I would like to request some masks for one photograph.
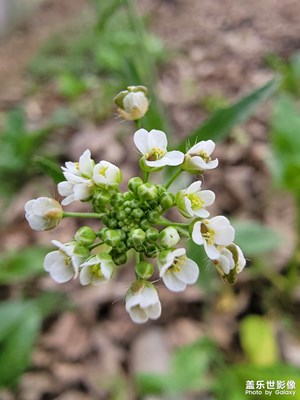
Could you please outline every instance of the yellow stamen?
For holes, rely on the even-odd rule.
[[[92,275],[96,278],[103,278],[103,276],[102,272],[100,268],[100,264],[96,264],[96,265],[91,266],[90,271]]]
[[[191,205],[192,209],[199,209],[203,208],[204,204],[204,202],[200,197],[195,194],[191,193],[193,194],[188,194],[187,197],[191,202]]]
[[[106,165],[105,167],[103,167],[99,170],[99,174],[100,174],[105,177],[105,174],[108,168]]]
[[[147,160],[149,161],[153,161],[160,160],[166,153],[166,151],[162,149],[158,148],[153,148],[150,153],[145,154]]]
[[[174,263],[173,264],[168,270],[168,271],[173,272],[179,272],[181,269],[186,263],[186,260],[187,258],[184,254],[183,256],[177,257],[174,259]]]
[[[208,245],[213,245],[215,242],[215,231],[203,223],[201,225],[201,232],[202,236],[206,241]]]

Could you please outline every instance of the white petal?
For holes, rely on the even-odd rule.
[[[53,280],[59,283],[64,283],[70,280],[74,277],[74,271],[72,267],[72,265],[63,263],[61,262],[56,262],[52,267],[49,272]]]
[[[158,300],[159,302],[158,295],[156,289],[148,287],[145,287],[142,291],[142,295],[140,303],[141,308],[145,308],[156,303]]]
[[[218,259],[219,265],[221,269],[222,269],[225,274],[229,274],[231,268],[230,267],[230,263],[229,259],[225,256],[221,254],[219,258]]]
[[[143,129],[139,129],[139,130],[135,132],[134,137],[134,142],[139,151],[143,154],[145,154],[151,151],[152,147],[151,149],[148,144],[148,139],[149,133],[147,130]]]
[[[75,200],[85,200],[89,198],[91,194],[91,187],[89,183],[86,183],[82,184],[78,184],[74,186],[74,196]]]
[[[186,264],[181,267],[179,271],[174,273],[176,277],[182,281],[187,284],[193,284],[198,280],[199,272],[199,268],[197,264],[193,260],[189,259],[188,258]]]
[[[185,210],[189,215],[190,217],[194,216],[194,210],[192,208],[192,204],[188,197],[185,196],[184,198],[184,202],[186,210]]]
[[[64,205],[62,206],[68,205],[73,202],[75,201],[75,199],[74,194],[71,194],[71,195],[62,200],[61,204]]]
[[[148,145],[150,150],[154,148],[158,148],[164,150],[166,150],[167,146],[167,139],[166,134],[162,131],[153,129],[149,132],[148,141]]]
[[[40,216],[33,214],[29,215],[27,214],[25,215],[29,224],[31,228],[32,229],[38,231],[43,231],[47,229],[48,225],[46,219]]]
[[[148,317],[154,320],[159,318],[160,317],[162,308],[161,305],[160,301],[158,301],[158,302],[144,309],[145,313],[149,316]]]
[[[196,167],[201,170],[206,170],[207,168],[207,163],[199,156],[193,156],[190,161],[190,163]]]
[[[56,250],[49,253],[45,256],[44,263],[43,265],[45,270],[49,272],[51,268],[54,264],[60,260],[64,262],[64,257],[61,252],[60,252]]]
[[[162,277],[162,279],[167,288],[172,291],[177,292],[184,291],[186,288],[186,284],[177,278],[172,272],[168,271]]]
[[[126,302],[125,307],[128,312],[131,308],[136,306],[140,304],[142,298],[141,291],[138,292],[133,294],[132,293],[126,297]]]
[[[81,174],[86,177],[91,178],[93,174],[93,170],[94,164],[93,160],[91,160],[91,154],[90,150],[86,149],[79,159],[79,169]]]
[[[192,239],[195,243],[200,245],[204,244],[204,240],[201,233],[201,223],[202,222],[198,221],[194,224],[192,234]]]
[[[145,164],[150,167],[157,168],[162,167],[168,165],[168,160],[165,156],[158,160],[152,161],[145,160]]]
[[[27,201],[24,208],[25,210],[25,212],[31,213],[33,211],[34,205],[36,201],[36,199],[32,199],[32,200]]]
[[[193,209],[195,210],[191,210],[193,211],[193,215],[194,215],[201,218],[207,218],[210,214],[207,210],[203,209]]]
[[[213,169],[217,167],[219,163],[218,160],[219,159],[217,159],[209,161],[206,165],[206,169]]]
[[[88,266],[84,266],[81,270],[79,276],[80,283],[83,285],[87,285],[91,283],[93,278],[93,277],[90,271],[90,267]]]
[[[186,192],[187,194],[196,193],[201,190],[202,181],[196,181],[192,183],[186,190]]]
[[[209,225],[215,232],[215,243],[219,244],[220,245],[228,245],[233,242],[235,234],[234,228],[231,226],[229,221],[226,217],[222,216],[218,216],[214,217],[210,220]]]
[[[182,164],[184,160],[184,155],[182,152],[178,151],[170,151],[169,153],[168,151],[164,157],[165,159],[166,157],[167,162],[168,163],[164,165],[175,166]]]
[[[130,316],[133,322],[140,324],[141,323],[145,323],[149,318],[144,310],[138,306],[135,306],[129,310]]]
[[[112,262],[102,262],[101,265],[101,270],[106,280],[109,280],[112,276],[114,268]]]
[[[61,196],[68,196],[72,194],[73,192],[73,186],[70,182],[64,181],[58,183],[58,191]]]
[[[238,258],[237,269],[237,273],[240,273],[244,268],[246,264],[246,260],[243,253],[242,252],[239,246],[235,245],[237,249],[238,253]]]
[[[213,259],[218,259],[220,255],[220,253],[214,245],[208,245],[205,240],[204,244],[204,248],[207,255],[210,259],[215,260]]]
[[[201,198],[204,202],[204,207],[210,206],[210,205],[214,203],[215,199],[215,193],[213,191],[209,190],[204,190],[200,192],[200,196]]]

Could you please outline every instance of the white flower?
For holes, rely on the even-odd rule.
[[[91,159],[91,153],[88,149],[84,151],[84,152],[80,157],[78,162],[72,162],[70,161],[65,163],[66,167],[62,167],[63,173],[67,172],[69,177],[69,174],[72,174],[78,176],[89,179],[92,178],[93,174],[93,169],[95,164],[94,160]],[[66,175],[65,176],[67,179]]]
[[[44,260],[44,269],[49,273],[53,280],[59,283],[63,283],[70,280],[78,275],[79,267],[87,258],[89,254],[88,250],[84,247],[78,246],[76,242],[72,242],[63,244],[58,241],[54,240],[51,242],[60,249],[47,254]]]
[[[160,276],[168,289],[175,292],[179,292],[185,290],[187,285],[193,284],[197,281],[199,274],[199,268],[197,264],[192,260],[186,257],[186,251],[184,248],[180,248],[173,251],[165,252],[161,252],[158,262],[158,267],[160,271]]]
[[[222,245],[226,246],[232,243],[234,239],[235,233],[234,228],[230,224],[229,220],[223,216],[216,216],[209,220],[198,221],[194,224],[192,234],[192,238],[195,243],[201,245],[203,244],[207,255],[211,259],[218,259],[220,253],[216,246],[217,245]]]
[[[90,179],[86,179],[72,174],[64,171],[65,178],[66,176],[67,181],[60,182],[58,185],[58,191],[60,195],[66,197],[62,202],[62,205],[67,205],[75,201],[86,201],[92,196],[94,187],[94,182]]]
[[[183,162],[182,168],[192,173],[200,173],[206,170],[216,168],[218,165],[218,159],[211,160],[211,155],[215,148],[215,144],[211,139],[206,141],[202,141],[196,144],[190,149],[189,149],[185,155],[184,164]]]
[[[81,270],[79,276],[80,283],[83,285],[87,285],[91,283],[96,284],[100,282],[107,281],[111,278],[115,267],[115,265],[110,255],[106,253],[100,253],[93,256],[88,259],[88,260],[81,264]]]
[[[25,216],[30,226],[34,230],[39,231],[43,231],[55,228],[61,220],[63,215],[63,211],[61,205],[55,200],[51,198],[43,197],[42,197],[28,201],[25,205]]]
[[[227,276],[230,272],[235,266],[235,264],[232,253],[225,247],[221,246],[218,249],[220,254],[218,258],[219,259],[214,260],[214,263],[218,265]]]
[[[215,265],[223,280],[229,283],[233,284],[236,280],[237,274],[241,272],[246,265],[246,261],[244,256],[239,246],[233,243],[226,247],[222,246],[217,246],[220,254],[218,258],[213,260],[213,264]]]
[[[196,181],[190,185],[187,189],[181,190],[176,196],[176,202],[179,210],[182,215],[188,218],[195,217],[207,218],[211,214],[204,208],[214,203],[215,197],[215,193],[209,190],[205,190],[201,191],[201,181]]]
[[[157,168],[162,167],[167,165],[174,166],[180,165],[184,159],[184,154],[178,151],[173,151],[167,152],[167,138],[165,133],[161,131],[152,129],[149,133],[146,129],[140,129],[134,133],[134,142],[138,149],[144,156],[145,164],[149,167]]]
[[[66,197],[62,202],[62,205],[67,205],[77,200],[84,201],[88,200],[92,196],[94,187],[94,183],[92,179],[95,162],[91,158],[91,154],[90,150],[86,150],[80,157],[78,162],[66,162],[66,167],[62,167],[63,171],[66,181],[60,182],[58,185],[58,191],[60,195]]]
[[[135,281],[131,286],[131,287],[127,293],[125,301],[126,301],[126,310],[130,315],[131,319],[136,323],[142,323],[146,322],[149,318],[154,320],[160,317],[161,313],[161,305],[156,288],[151,283],[144,281]]]
[[[122,174],[119,168],[113,164],[107,161],[100,161],[100,163],[96,164],[94,168],[93,175],[93,179],[96,184],[101,187],[105,188],[111,186],[116,186],[121,182],[122,178]]]

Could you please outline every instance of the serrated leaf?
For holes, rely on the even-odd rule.
[[[274,79],[263,86],[257,89],[231,106],[227,108],[216,111],[214,114],[184,140],[180,144],[177,148],[179,150],[185,152],[187,140],[189,141],[191,145],[201,140],[206,140],[211,139],[217,141],[225,138],[230,132],[233,127],[245,121],[255,112],[256,108],[273,94],[279,86],[280,82],[279,79]]]

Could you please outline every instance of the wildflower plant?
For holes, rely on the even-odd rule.
[[[170,291],[177,292],[185,290],[187,286],[196,283],[199,277],[199,268],[196,262],[188,258],[184,246],[187,240],[192,240],[199,246],[203,245],[207,256],[224,281],[234,283],[237,275],[244,267],[246,262],[241,250],[234,242],[235,231],[226,216],[217,216],[210,218],[209,206],[215,201],[215,194],[210,190],[202,190],[202,180],[197,180],[188,187],[174,194],[168,189],[179,176],[181,172],[186,171],[193,175],[203,175],[206,171],[218,167],[218,160],[212,156],[216,144],[211,140],[201,141],[190,148],[185,154],[179,151],[168,151],[167,135],[158,129],[149,131],[141,128],[134,133],[132,140],[141,154],[140,162],[141,176],[131,177],[127,183],[128,191],[122,192],[119,186],[122,180],[122,172],[117,166],[105,160],[100,160],[97,164],[91,157],[91,153],[87,148],[77,162],[67,162],[62,169],[66,181],[58,183],[58,192],[64,198],[60,204],[55,200],[43,197],[28,201],[25,206],[25,215],[32,229],[42,231],[55,228],[63,218],[69,217],[82,218],[92,218],[99,221],[99,229],[95,230],[88,226],[82,226],[68,243],[63,244],[53,239],[52,243],[58,248],[45,256],[44,268],[56,282],[63,283],[77,277],[82,285],[95,284],[103,284],[113,278],[120,267],[126,264],[131,254],[135,254],[135,280],[131,284],[125,296],[126,310],[134,322],[143,323],[150,319],[160,318],[162,308],[155,282],[155,268],[159,277]],[[127,120],[135,120],[140,128],[142,118],[148,109],[147,89],[141,86],[131,87],[120,93],[115,99],[120,115]],[[167,166],[178,169],[166,184],[156,184],[151,182],[151,175]],[[62,207],[76,201],[88,202],[91,206],[92,212],[65,212]],[[186,220],[174,221],[166,217],[166,213],[175,207]]]

